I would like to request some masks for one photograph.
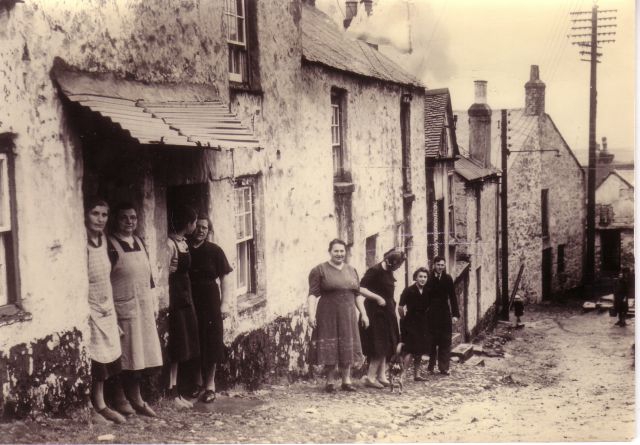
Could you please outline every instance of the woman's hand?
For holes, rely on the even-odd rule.
[[[368,328],[370,323],[368,317],[364,312],[362,315],[361,313],[361,323],[362,325],[365,329]]]
[[[377,297],[376,301],[379,306],[386,306],[386,302],[383,297],[378,296],[378,299]]]
[[[308,318],[309,326],[314,329],[317,327],[316,318],[315,314],[313,314],[309,313]]]

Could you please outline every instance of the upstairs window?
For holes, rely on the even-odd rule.
[[[6,134],[0,134],[0,307],[19,303],[17,283],[18,272],[17,265],[17,243],[15,225],[15,213],[14,172],[12,151],[13,139]]]
[[[256,0],[225,0],[225,15],[229,58],[228,63],[229,80],[232,88],[260,92],[260,82],[257,28],[258,29]]]
[[[410,110],[411,104],[409,95],[403,94],[400,111],[401,140],[402,152],[401,150],[402,160],[402,169],[403,193],[411,193],[412,189],[411,178],[411,145]]]
[[[549,228],[548,205],[548,189],[542,189],[541,194],[541,222],[542,236],[546,237],[549,236]]]
[[[448,179],[448,191],[447,189],[448,197],[448,214],[449,232],[449,236],[454,239],[456,235],[456,228],[454,206],[454,195],[455,197],[454,188],[455,184],[453,174],[449,174]]]
[[[350,178],[348,178],[347,170],[346,166],[347,162],[346,150],[344,138],[345,133],[344,128],[344,92],[334,90],[331,94],[331,141],[332,147],[333,169],[334,182],[350,182]]]

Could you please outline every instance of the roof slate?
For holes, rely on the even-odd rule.
[[[440,153],[440,149],[442,141],[445,118],[449,96],[448,89],[439,89],[437,90],[427,90],[424,101],[425,105],[424,119],[425,135],[425,155],[428,157],[438,157]]]
[[[301,22],[303,59],[312,63],[318,63],[338,70],[393,83],[423,88],[422,84],[414,77],[405,71],[389,58],[364,42],[352,39],[328,16],[314,6],[303,3],[302,8],[302,18]]]

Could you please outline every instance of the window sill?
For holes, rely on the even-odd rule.
[[[259,87],[255,86],[251,86],[245,83],[233,81],[234,80],[229,80],[229,88],[232,92],[243,93],[253,94],[263,96],[263,90]]]
[[[253,313],[265,307],[266,307],[266,300],[265,296],[252,293],[247,293],[237,297],[237,307],[238,315],[242,317]]]
[[[339,195],[346,194],[351,194],[353,193],[355,189],[355,185],[351,182],[334,182],[333,187],[334,185],[334,193]]]
[[[0,327],[10,325],[15,323],[29,321],[33,319],[31,313],[27,312],[12,304],[11,304],[0,307]]]

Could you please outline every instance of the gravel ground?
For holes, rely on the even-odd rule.
[[[482,356],[485,366],[454,363],[450,377],[428,376],[428,382],[414,382],[407,377],[403,394],[366,388],[359,384],[357,393],[324,394],[321,390],[323,382],[301,382],[285,386],[272,385],[253,393],[239,391],[221,394],[213,405],[196,404],[194,410],[178,411],[167,400],[154,405],[159,419],[131,416],[125,425],[91,425],[83,411],[67,419],[38,419],[0,424],[0,443],[241,443],[350,442],[563,441],[629,441],[635,436],[634,355],[634,320],[625,329],[613,325],[615,320],[604,313],[585,313],[573,306],[528,306],[524,320],[526,327],[515,330],[504,325],[479,340],[493,357]]]

